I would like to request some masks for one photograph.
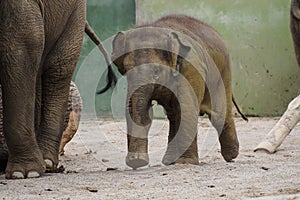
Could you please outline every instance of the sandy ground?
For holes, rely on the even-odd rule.
[[[149,139],[150,165],[141,169],[133,170],[125,165],[126,145],[126,126],[124,121],[114,121],[86,120],[81,121],[80,128],[77,134],[66,147],[65,155],[61,157],[61,164],[66,168],[63,173],[49,174],[37,179],[15,180],[6,180],[4,175],[0,175],[0,199],[108,199],[200,199],[300,199],[300,126],[296,127],[283,143],[276,154],[271,155],[264,153],[254,153],[253,149],[278,120],[278,118],[251,118],[248,123],[236,118],[236,124],[241,147],[239,156],[234,163],[226,163],[220,155],[217,135],[207,119],[200,119],[199,124],[199,150],[201,162],[200,166],[186,165],[165,166],[161,165],[161,159],[166,148],[168,124],[166,120],[155,120],[150,131]]]

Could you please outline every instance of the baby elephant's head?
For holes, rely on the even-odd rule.
[[[149,90],[153,90],[157,86],[168,86],[180,72],[180,65],[183,59],[189,52],[191,48],[183,43],[177,33],[169,29],[166,29],[154,27],[144,27],[142,28],[138,28],[125,32],[121,32],[117,34],[113,41],[113,48],[112,59],[121,74],[127,76],[128,84],[129,88],[135,90],[141,87],[145,88],[146,86]]]

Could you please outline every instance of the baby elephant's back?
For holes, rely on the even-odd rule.
[[[210,26],[203,22],[194,18],[188,16],[182,15],[170,15],[157,20],[154,24],[154,26],[173,29],[173,30],[178,31],[192,38],[198,42],[202,43],[207,51],[214,61],[216,65],[220,68],[225,68],[229,67],[229,55],[227,47],[224,41],[218,32]]]

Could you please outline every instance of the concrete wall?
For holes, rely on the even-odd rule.
[[[296,96],[300,85],[300,69],[297,65],[289,29],[289,13],[290,1],[282,0],[179,0],[136,0],[136,8],[137,24],[142,24],[156,19],[164,15],[178,13],[189,15],[197,18],[213,26],[223,37],[228,45],[230,52],[232,64],[233,83],[234,93],[238,102],[246,114],[251,115],[268,116],[281,115],[292,98]]]
[[[106,79],[106,64],[102,55],[93,42],[86,36],[85,36],[81,53],[80,59],[77,65],[73,78],[78,87],[83,100],[83,110],[84,114],[89,115],[95,114],[102,117],[111,115],[111,98],[112,90],[109,91],[101,95],[96,95],[96,91],[104,86]],[[123,0],[119,1],[111,0],[87,0],[87,19],[89,23],[103,42],[109,52],[111,48],[111,39],[118,31],[127,30],[135,25],[135,0]]]

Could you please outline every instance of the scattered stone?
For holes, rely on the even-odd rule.
[[[65,167],[62,165],[56,169],[55,172],[58,173],[63,173],[65,171]]]
[[[263,166],[263,167],[260,168],[266,171],[270,169],[271,168],[266,167]]]
[[[70,170],[66,171],[67,174],[71,174],[74,173],[75,174],[80,173],[78,171],[74,170]]]
[[[86,188],[89,192],[93,192],[94,193],[98,192],[98,189],[94,187],[86,187]]]
[[[107,171],[114,171],[118,169],[119,168],[116,168],[110,167],[105,170]]]
[[[2,182],[1,180],[0,185],[7,185],[7,183],[6,182]]]

